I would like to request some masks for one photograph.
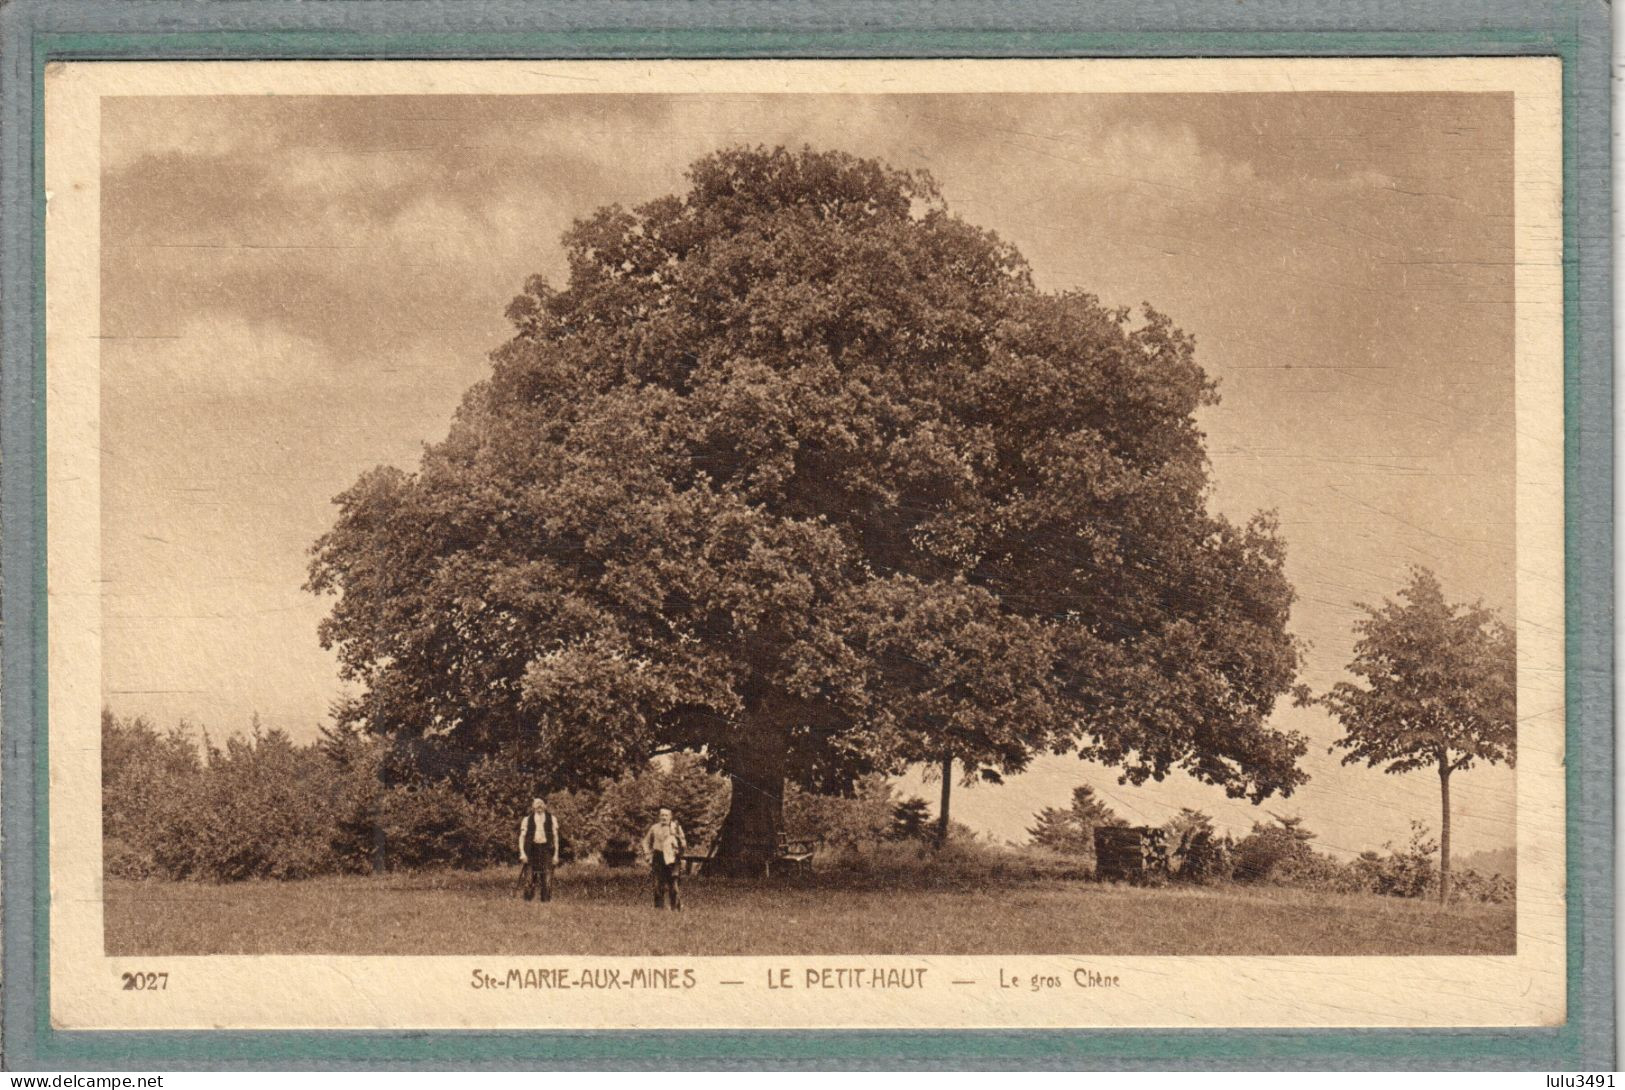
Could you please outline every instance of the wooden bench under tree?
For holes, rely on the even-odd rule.
[[[779,835],[774,856],[769,867],[769,874],[776,867],[789,871],[810,872],[816,846],[814,841],[809,839],[794,839]]]
[[[708,847],[688,850],[679,856],[679,865],[684,873],[691,875],[702,873],[704,866],[714,860],[717,846],[714,844]]]

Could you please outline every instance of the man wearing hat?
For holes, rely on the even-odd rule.
[[[519,844],[519,855],[523,867],[527,868],[523,897],[528,901],[539,897],[540,902],[550,902],[554,869],[559,861],[559,840],[557,819],[548,808],[545,798],[537,797],[532,800],[531,811],[521,821]]]

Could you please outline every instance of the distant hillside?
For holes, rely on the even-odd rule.
[[[1513,879],[1516,874],[1516,853],[1513,847],[1477,852],[1452,860],[1453,868],[1469,869],[1485,875],[1498,873]]]

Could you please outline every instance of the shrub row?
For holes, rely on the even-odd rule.
[[[1255,823],[1250,833],[1239,841],[1219,834],[1206,813],[1185,809],[1154,831],[1147,842],[1154,862],[1141,880],[1209,885],[1231,882],[1280,885],[1343,893],[1371,893],[1396,897],[1419,898],[1436,896],[1439,887],[1438,846],[1421,822],[1413,822],[1410,842],[1401,848],[1386,843],[1384,852],[1368,851],[1346,863],[1313,849],[1314,833],[1303,827],[1301,818],[1277,818],[1269,823]],[[1071,810],[1048,809],[1035,815],[1036,824],[1029,830],[1032,849],[1044,849],[1093,863],[1093,831],[1097,828],[1127,825],[1085,786],[1075,791]],[[1508,904],[1516,898],[1514,877],[1459,869],[1452,872],[1452,900]]]
[[[143,718],[120,718],[105,711],[102,718],[104,870],[114,877],[226,881],[441,867],[473,867],[515,860],[518,823],[535,791],[535,776],[506,762],[487,759],[434,780],[402,770],[386,746],[364,738],[329,734],[321,742],[298,746],[283,731],[259,729],[216,746],[206,734],[179,727],[161,733]],[[727,811],[731,788],[725,778],[708,772],[698,756],[678,753],[588,791],[547,793],[560,825],[562,855],[576,860],[634,846],[662,806],[673,808],[694,846],[712,843]],[[855,798],[832,798],[789,789],[785,803],[787,831],[835,849],[881,839],[892,817],[891,789],[882,776],[863,780]]]
[[[1291,818],[1256,824],[1248,836],[1232,845],[1227,838],[1206,840],[1215,861],[1193,870],[1188,865],[1181,877],[1199,881],[1235,881],[1289,886],[1342,893],[1367,893],[1406,898],[1436,897],[1439,887],[1438,846],[1422,823],[1413,821],[1411,840],[1401,848],[1388,842],[1383,853],[1369,850],[1351,861],[1339,861],[1310,847],[1315,835],[1301,826],[1301,819]],[[1485,875],[1469,869],[1454,869],[1451,878],[1451,898],[1455,901],[1471,901],[1500,904],[1513,902],[1516,893],[1514,877],[1499,874]]]

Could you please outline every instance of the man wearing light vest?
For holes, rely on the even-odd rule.
[[[643,840],[644,851],[649,855],[653,872],[655,905],[658,910],[664,908],[668,893],[672,910],[681,911],[681,902],[678,881],[678,869],[682,853],[686,847],[686,839],[680,825],[675,821],[670,808],[660,808],[657,821],[647,831]]]
[[[554,868],[559,861],[559,840],[557,819],[548,808],[545,798],[533,798],[531,810],[521,821],[519,844],[519,856],[526,873],[523,897],[527,901],[537,898],[543,903],[551,901]]]

